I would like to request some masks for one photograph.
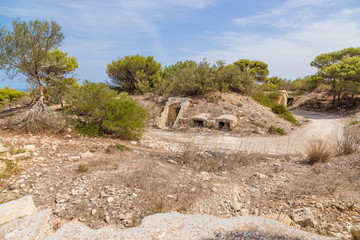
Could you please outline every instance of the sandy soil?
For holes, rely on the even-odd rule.
[[[335,144],[337,139],[341,136],[342,126],[342,120],[339,115],[304,111],[294,111],[295,116],[304,117],[310,121],[303,126],[293,130],[285,136],[258,136],[240,137],[235,134],[218,132],[220,133],[186,133],[160,130],[158,129],[150,129],[145,135],[144,144],[154,148],[164,148],[164,144],[168,146],[169,150],[178,151],[185,145],[189,143],[198,147],[203,150],[218,151],[243,151],[264,153],[273,154],[303,154],[307,146],[314,141],[324,141],[330,144]],[[153,144],[156,140],[157,144]]]

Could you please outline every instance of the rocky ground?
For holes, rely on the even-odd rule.
[[[54,215],[53,224],[55,230],[74,218],[95,229],[112,224],[120,228],[138,226],[144,217],[157,213],[177,211],[181,213],[202,214],[209,214],[220,217],[243,216],[248,215],[274,218],[282,222],[308,231],[350,240],[350,233],[353,226],[360,223],[360,181],[360,159],[358,154],[347,157],[333,158],[330,163],[310,165],[300,156],[267,156],[259,154],[217,154],[186,149],[179,152],[145,147],[139,142],[125,142],[108,138],[89,139],[73,133],[66,135],[40,135],[18,134],[5,130],[0,130],[0,162],[7,167],[0,178],[0,202],[4,203],[29,194],[33,196],[36,205],[40,209],[51,208]]]

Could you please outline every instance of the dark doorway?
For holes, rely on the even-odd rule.
[[[194,126],[196,127],[200,127],[201,128],[205,127],[204,121],[200,120],[194,120]]]
[[[229,131],[230,129],[230,124],[229,122],[225,122],[221,121],[217,124],[219,124],[218,127],[219,130],[225,131]]]

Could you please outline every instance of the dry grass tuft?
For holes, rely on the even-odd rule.
[[[331,160],[333,154],[330,146],[325,143],[326,142],[320,141],[316,141],[318,142],[311,142],[309,146],[307,147],[306,151],[307,155],[307,159],[309,163],[313,164],[318,163],[324,163],[330,161],[330,158]]]
[[[340,155],[349,155],[354,153],[358,151],[359,150],[360,136],[359,126],[357,125],[351,125],[353,126],[348,126],[344,127],[343,132],[343,134],[342,138],[337,141],[337,154]]]

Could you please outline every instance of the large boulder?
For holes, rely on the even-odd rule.
[[[289,227],[274,220],[260,217],[236,217],[225,219],[207,215],[185,215],[178,213],[168,213],[149,216],[143,219],[141,226],[133,228],[117,231],[109,227],[97,230],[93,230],[81,223],[74,221],[68,223],[58,230],[52,235],[48,236],[47,240],[64,239],[144,239],[203,239],[295,239],[306,239],[319,240],[334,239],[299,230],[293,227]]]
[[[0,226],[7,223],[17,219],[18,218],[29,216],[36,213],[36,209],[33,200],[31,196],[26,196],[17,200],[11,201],[0,205]]]

